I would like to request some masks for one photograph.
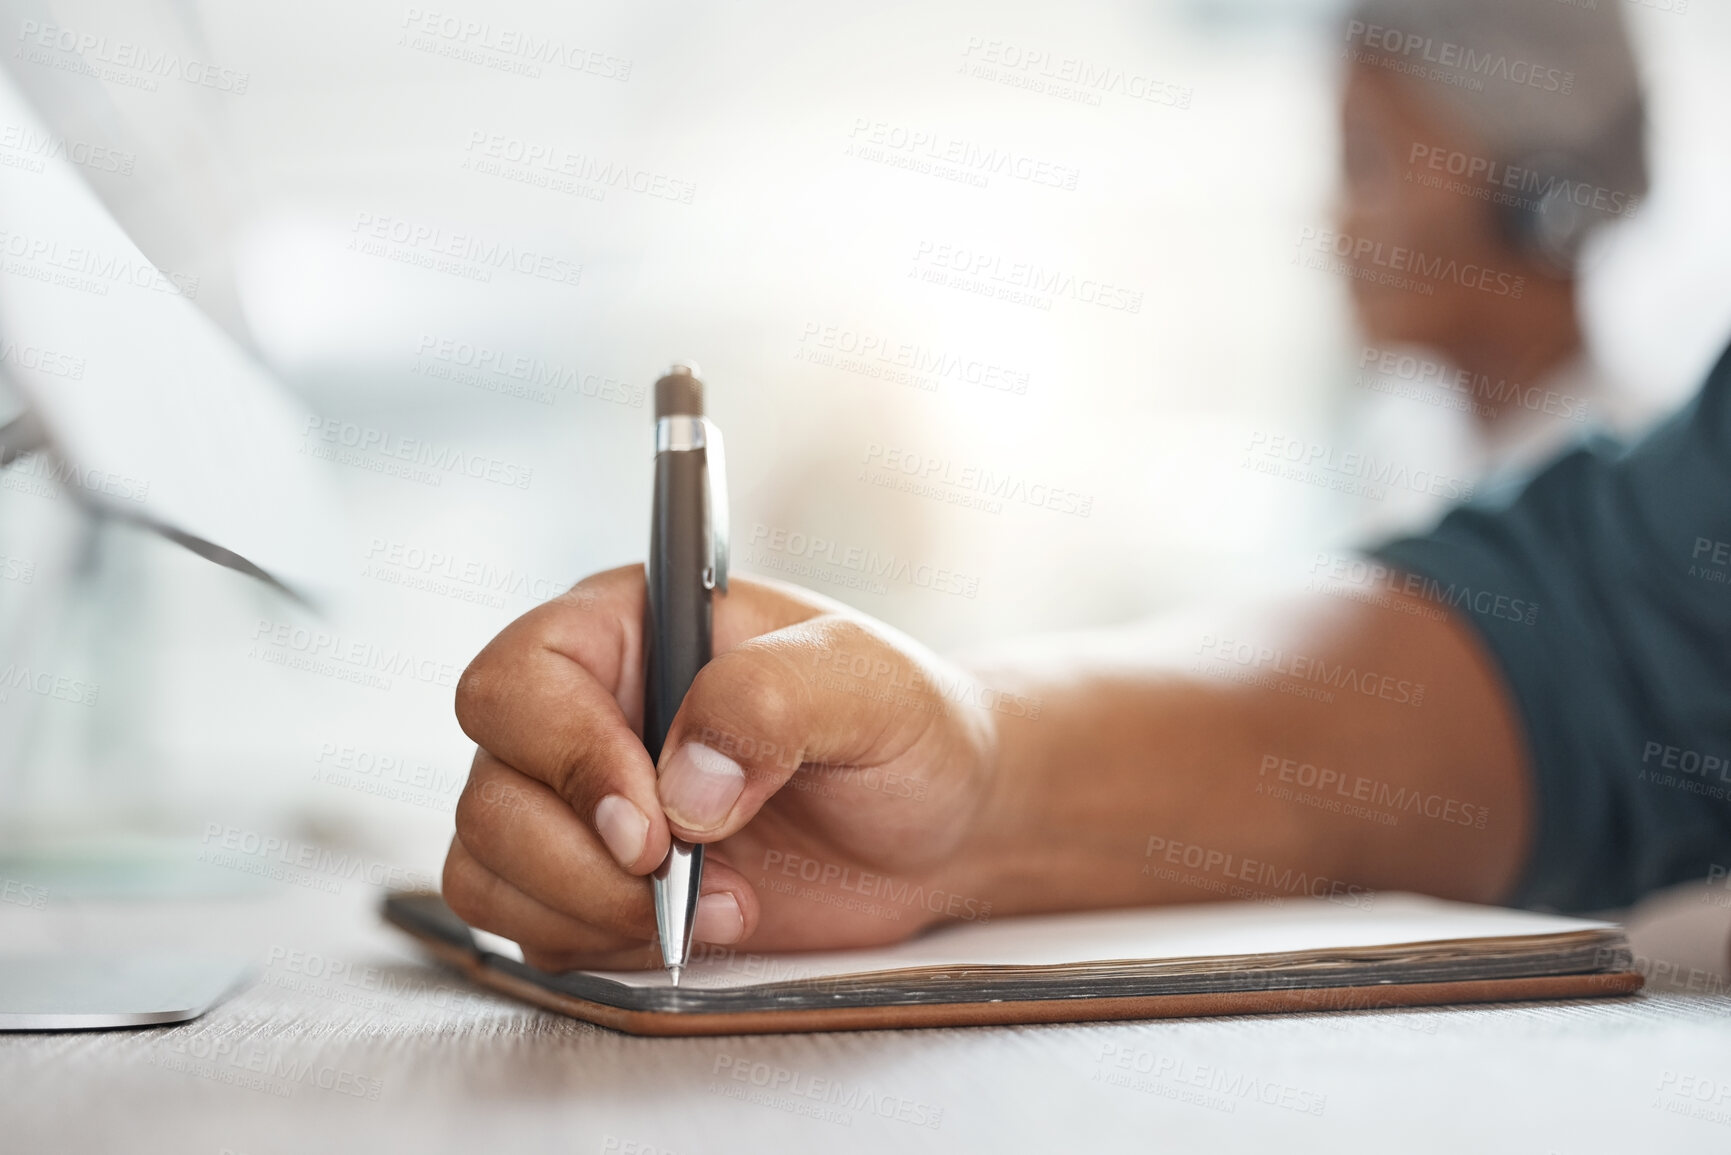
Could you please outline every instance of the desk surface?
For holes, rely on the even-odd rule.
[[[10,1151],[236,1152],[245,1155],[334,1151],[661,1153],[1064,1151],[1462,1151],[1731,1150],[1731,996],[1662,993],[1602,1002],[1042,1027],[676,1040],[634,1039],[479,993],[418,958],[411,946],[375,921],[376,892],[356,885],[340,896],[300,892],[149,905],[61,903],[46,911],[0,908],[0,950],[182,946],[251,953],[259,967],[254,985],[195,1024],[126,1032],[0,1035],[0,1148]]]

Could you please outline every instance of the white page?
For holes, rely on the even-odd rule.
[[[1360,909],[1308,897],[1275,905],[1236,902],[1023,917],[952,926],[901,944],[863,950],[696,958],[681,979],[682,988],[727,989],[766,983],[935,966],[1052,966],[1123,960],[1152,960],[1282,953],[1469,939],[1554,934],[1608,928],[1612,923],[1453,902],[1410,894],[1377,894],[1371,906]],[[670,980],[663,970],[620,972],[584,972],[635,987],[667,986]]]

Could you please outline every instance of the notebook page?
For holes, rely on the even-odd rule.
[[[1030,966],[1290,952],[1561,933],[1605,928],[1614,924],[1561,916],[1451,902],[1417,895],[1377,894],[1370,905],[1355,908],[1321,899],[1288,900],[1279,905],[1240,902],[1020,917],[947,927],[907,942],[863,950],[768,955],[694,950],[694,960],[682,977],[681,988],[730,989],[760,984],[934,966]],[[669,986],[664,971],[584,972],[634,987]]]

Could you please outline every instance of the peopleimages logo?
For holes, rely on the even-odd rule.
[[[881,1092],[865,1085],[849,1084],[752,1059],[740,1058],[723,1053],[718,1055],[713,1063],[711,1092],[782,1110],[790,1114],[850,1126],[855,1112],[862,1117],[889,1120],[932,1130],[942,1127],[943,1107]]]
[[[783,851],[766,849],[761,868],[767,874],[777,874],[813,885],[821,891],[836,890],[894,904],[907,909],[919,909],[959,920],[987,922],[990,918],[993,903],[938,888],[927,889],[918,884],[876,873]]]
[[[1724,784],[1731,784],[1731,756],[1706,752],[1649,739],[1644,743],[1641,759],[1642,766],[1637,780],[1654,780],[1669,784],[1674,780],[1672,776],[1679,774],[1688,778],[1699,778],[1702,782],[1715,781]]]
[[[527,248],[388,215],[358,212],[348,246],[354,251],[484,281],[490,280],[492,270],[503,269],[550,282],[574,286],[581,282],[583,264]]]
[[[34,582],[37,566],[36,562],[9,555],[0,554],[0,580],[14,581],[23,584],[30,584]]]
[[[394,889],[432,889],[435,881],[428,872],[364,858],[348,852],[218,822],[206,822],[199,861],[243,869],[242,862],[258,862],[290,872],[301,872],[301,877],[320,875],[336,886],[322,885],[316,888],[336,892],[343,881],[360,881],[379,887]],[[270,875],[269,871],[249,871]]]
[[[1077,168],[1045,160],[1010,149],[987,145],[926,128],[856,116],[850,134],[848,154],[892,164],[891,158],[904,157],[914,163],[915,171],[929,171],[918,166],[925,162],[954,166],[984,185],[990,176],[1000,176],[1074,192],[1080,175]]]
[[[83,245],[63,245],[57,240],[0,228],[0,256],[6,259],[5,272],[47,281],[55,272],[80,279],[72,287],[106,296],[109,285],[120,284],[195,299],[199,288],[199,277],[161,270],[141,256],[135,260],[127,256],[102,252]]]
[[[1526,278],[1469,262],[1465,263],[1413,249],[1333,231],[1306,226],[1301,230],[1294,261],[1298,260],[1307,245],[1318,255],[1344,262],[1346,267],[1332,270],[1365,280],[1431,294],[1436,284],[1445,282],[1511,299],[1522,299]]]
[[[812,662],[818,686],[895,702],[904,709],[926,711],[937,710],[939,702],[950,702],[977,709],[1038,720],[1043,709],[1043,698],[990,687],[962,671],[933,671],[916,664],[903,666],[874,655],[833,648],[814,652]]]
[[[51,57],[38,53],[23,54],[30,49],[48,49],[72,56],[79,67],[67,69],[151,92],[157,90],[157,80],[174,79],[193,85],[244,96],[251,78],[248,73],[221,67],[124,40],[112,40],[107,36],[32,20],[22,20],[17,38],[24,47],[13,55],[34,63],[65,67]]]
[[[990,286],[1033,294],[1038,297],[1067,298],[1076,302],[1133,314],[1139,313],[1144,299],[1142,292],[1033,263],[1006,260],[1002,256],[966,246],[923,240],[916,245],[914,264],[927,272],[957,274]]]
[[[1029,372],[963,356],[942,348],[898,340],[874,331],[810,322],[804,324],[800,338],[801,348],[796,356],[813,363],[934,391],[942,381],[964,383],[1019,396],[1027,394],[1030,378]]]
[[[305,419],[304,434],[315,457],[364,467],[370,457],[378,464],[425,467],[433,484],[438,484],[444,474],[454,474],[526,490],[533,479],[533,468],[469,452],[446,444],[388,433],[375,428],[331,418],[310,416]]]
[[[641,409],[647,393],[644,387],[525,354],[467,341],[423,334],[417,345],[417,360],[413,370],[431,378],[449,380],[490,392],[499,393],[551,405],[559,393]]]
[[[1619,216],[1633,215],[1640,203],[1640,198],[1622,192],[1536,170],[1415,141],[1409,153],[1409,165],[1422,164],[1432,172],[1460,178],[1487,187],[1473,190],[1488,193],[1492,187],[1506,191],[1493,195],[1496,203],[1536,208],[1554,195],[1560,195],[1577,206]]]
[[[969,36],[963,52],[964,71],[983,79],[1020,78],[1024,83],[1011,85],[1041,91],[1041,82],[1061,87],[1071,87],[1090,104],[1100,104],[1102,93],[1178,109],[1189,109],[1194,93],[1190,87],[1160,80],[1147,74],[1041,49],[1031,49],[1006,41]]]
[[[73,379],[83,379],[87,364],[85,358],[36,346],[19,346],[12,341],[0,340],[0,368],[9,363],[46,374]]]
[[[1324,767],[1275,754],[1264,754],[1259,767],[1259,778],[1266,779],[1272,770],[1275,783],[1294,785],[1321,793],[1332,792],[1336,799],[1382,807],[1389,814],[1412,813],[1447,824],[1486,829],[1489,807],[1478,806],[1439,794],[1425,794],[1417,790]],[[1260,780],[1255,793],[1268,793]]]
[[[88,707],[96,706],[100,688],[98,684],[13,662],[0,669],[0,704],[9,701],[12,693],[20,690],[41,696]]]
[[[134,153],[73,138],[57,136],[20,124],[0,125],[0,151],[13,153],[29,163],[22,166],[31,171],[43,171],[46,161],[60,159],[97,171],[112,173],[121,176],[131,176],[137,159]]]
[[[1448,407],[1492,418],[1508,409],[1519,408],[1582,424],[1590,417],[1590,403],[1581,397],[1465,370],[1398,350],[1382,349],[1367,345],[1362,348],[1359,360],[1360,384],[1374,391],[1421,400],[1446,402]]]
[[[566,70],[620,82],[629,81],[634,61],[530,31],[411,6],[406,8],[401,27],[406,31],[402,43],[416,50],[492,66],[508,65],[503,69],[539,78],[541,65],[556,66]]]
[[[1211,661],[1226,669],[1233,665],[1302,686],[1328,687],[1403,705],[1417,706],[1422,705],[1426,684],[1371,670],[1362,670],[1345,663],[1330,664],[1326,658],[1250,642],[1219,638],[1212,634],[1204,634],[1196,649],[1203,661]]]
[[[1309,1089],[1262,1078],[1216,1065],[1199,1063],[1180,1054],[1162,1053],[1108,1042],[1101,1045],[1092,1080],[1232,1113],[1242,1101],[1319,1117],[1326,1111],[1327,1096]]]
[[[1696,537],[1688,567],[1688,575],[1709,583],[1722,585],[1731,584],[1731,542],[1707,537]]]
[[[10,468],[0,471],[0,488],[13,489],[51,498],[58,496],[62,489],[78,489],[112,498],[142,503],[148,495],[151,482],[90,467],[81,467],[43,452],[32,452],[15,459]]]
[[[1326,444],[1278,433],[1254,431],[1248,441],[1243,465],[1258,471],[1381,499],[1389,489],[1426,493],[1455,502],[1472,497],[1473,483],[1468,479],[1424,469],[1413,469],[1392,460],[1354,451],[1340,451]]]
[[[1277,901],[1284,897],[1314,897],[1356,909],[1369,909],[1374,902],[1375,892],[1360,885],[1226,851],[1151,834],[1147,841],[1142,873],[1170,881],[1186,881],[1174,868],[1198,872],[1203,881],[1213,874],[1223,883],[1203,888],[1235,897]],[[1254,889],[1229,887],[1229,883],[1247,883]],[[1156,862],[1167,864],[1165,868],[1156,866]]]
[[[483,130],[472,130],[466,149],[472,156],[543,173],[549,176],[567,178],[577,183],[632,192],[649,197],[685,204],[692,203],[696,187],[693,182],[585,153],[573,152],[558,145],[529,141]]]
[[[857,546],[850,546],[819,535],[810,535],[757,523],[750,534],[749,544],[784,556],[838,569],[877,581],[897,581],[922,589],[974,598],[978,594],[979,578],[975,576]],[[756,563],[771,568],[787,568],[760,557]]]
[[[916,483],[909,491],[925,496],[953,494],[952,504],[973,505],[997,514],[1007,502],[1087,518],[1091,513],[1095,496],[1006,471],[996,471],[982,465],[871,442],[864,451],[863,466],[878,471],[863,478],[895,489],[898,479]]]
[[[1356,556],[1338,555],[1323,551],[1316,554],[1310,569],[1312,579],[1307,588],[1349,597],[1353,591],[1369,596],[1363,599],[1393,606],[1394,602],[1375,598],[1376,594],[1385,593],[1423,600],[1443,608],[1468,611],[1480,616],[1528,625],[1535,625],[1539,616],[1539,604],[1528,599],[1479,587],[1449,583]]]
[[[460,664],[432,658],[395,646],[388,647],[337,633],[261,618],[256,623],[249,655],[265,662],[314,672],[387,690],[391,688],[391,678],[402,677],[444,689],[454,689],[461,671]]]
[[[1499,79],[1520,86],[1529,86],[1544,91],[1568,95],[1574,91],[1575,72],[1543,66],[1499,52],[1483,51],[1447,40],[1354,19],[1348,22],[1346,36],[1348,51],[1358,60],[1362,51],[1398,58],[1403,67],[1397,70],[1419,73],[1427,78],[1477,82],[1461,86],[1481,90],[1485,79]]]
[[[444,550],[432,549],[392,539],[373,537],[366,551],[361,576],[406,588],[419,589],[468,602],[503,608],[506,596],[537,604],[553,599],[571,588],[573,580],[534,574],[513,566],[506,566]]]

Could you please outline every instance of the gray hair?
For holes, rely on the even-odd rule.
[[[1631,207],[1647,193],[1645,104],[1632,46],[1620,10],[1620,0],[1354,0],[1347,27],[1348,55],[1404,73],[1421,99],[1477,136],[1501,163],[1535,165],[1616,193]],[[1576,233],[1612,214],[1602,210],[1573,214]]]

